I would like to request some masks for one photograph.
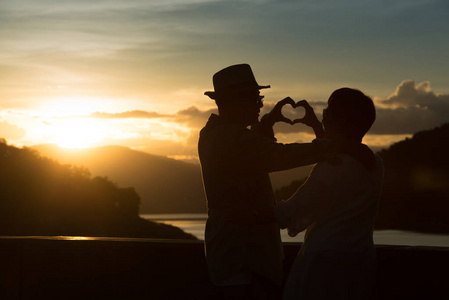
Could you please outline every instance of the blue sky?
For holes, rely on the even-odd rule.
[[[0,132],[9,142],[19,145],[29,145],[46,142],[60,143],[64,131],[74,127],[101,128],[89,141],[78,141],[80,145],[118,144],[170,156],[196,156],[195,143],[198,131],[215,105],[202,93],[212,88],[212,74],[228,65],[245,62],[251,64],[259,84],[269,84],[273,87],[265,92],[267,107],[286,96],[299,100],[308,98],[319,114],[332,90],[346,86],[360,89],[373,98],[378,106],[378,120],[366,142],[374,146],[385,146],[419,130],[429,129],[449,120],[449,2],[444,0],[402,1],[316,1],[117,1],[2,0],[0,5]],[[298,125],[296,127],[276,126],[280,141],[310,141],[310,132]]]

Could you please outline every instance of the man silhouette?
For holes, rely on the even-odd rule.
[[[304,243],[291,269],[284,291],[284,299],[349,299],[360,300],[372,298],[376,265],[373,238],[373,228],[378,209],[383,177],[383,163],[379,155],[373,153],[366,145],[362,144],[362,139],[371,127],[375,119],[375,108],[372,100],[357,89],[342,88],[333,92],[328,101],[328,106],[323,112],[323,121],[326,137],[336,144],[334,161],[322,161],[315,165],[308,179],[288,201],[278,203],[275,209],[276,218],[281,228],[288,228],[289,235],[293,236],[307,228]]]
[[[310,114],[311,107],[305,101],[296,103],[290,98],[286,98],[276,104],[272,111],[259,120],[260,109],[263,105],[260,90],[270,86],[259,86],[248,63],[228,67],[216,73],[213,77],[214,91],[204,93],[216,102],[219,114],[212,114],[200,134],[198,149],[208,209],[208,218],[206,223],[205,240],[206,258],[211,279],[224,299],[276,299],[280,297],[280,287],[282,283],[282,264],[283,254],[279,227],[275,221],[273,211],[275,203],[269,173],[315,163],[329,142],[318,140],[304,144],[288,144],[276,143],[272,126],[280,121],[292,124],[300,122],[313,127],[318,136],[324,132],[314,114]],[[285,104],[295,106],[302,106],[307,110],[304,119],[292,121],[285,118],[280,111]],[[239,214],[240,211],[252,213],[252,222],[229,221],[225,212]]]

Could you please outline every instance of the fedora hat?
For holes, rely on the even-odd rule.
[[[270,85],[264,86],[260,86],[256,81],[253,73],[249,64],[237,64],[225,68],[215,73],[213,77],[213,81],[214,91],[208,91],[204,93],[204,94],[215,100],[217,95],[224,94],[231,92],[236,92],[243,91],[251,89],[259,89],[270,88]]]

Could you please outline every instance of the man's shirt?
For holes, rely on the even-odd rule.
[[[224,219],[223,210],[237,211],[241,210],[257,212],[258,209],[274,209],[275,202],[270,179],[268,173],[298,167],[316,162],[328,143],[317,141],[305,144],[287,144],[277,143],[271,127],[264,127],[263,123],[257,124],[251,131],[245,127],[230,123],[221,117],[213,114],[204,128],[200,131],[199,146],[199,155],[208,209],[208,219],[206,223],[205,238],[206,257],[212,282],[218,284],[238,274],[253,272],[265,277],[280,285],[282,281],[282,262],[283,254],[279,226],[275,223],[247,223],[229,222]]]

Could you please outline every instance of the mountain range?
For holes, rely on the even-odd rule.
[[[41,156],[37,151],[27,148],[19,148],[7,144],[4,139],[0,139],[0,236],[93,236],[167,238],[196,239],[193,235],[186,233],[179,228],[165,224],[149,221],[139,216],[140,197],[133,187],[119,187],[105,177],[91,176],[87,169],[66,164],[62,164],[52,159]]]
[[[48,144],[31,147],[42,155],[66,164],[87,168],[92,176],[106,177],[121,187],[134,187],[141,198],[140,213],[145,214],[174,213],[202,213],[206,211],[200,166],[161,156],[153,155],[119,146],[108,146],[85,149],[65,149],[54,145]]]

